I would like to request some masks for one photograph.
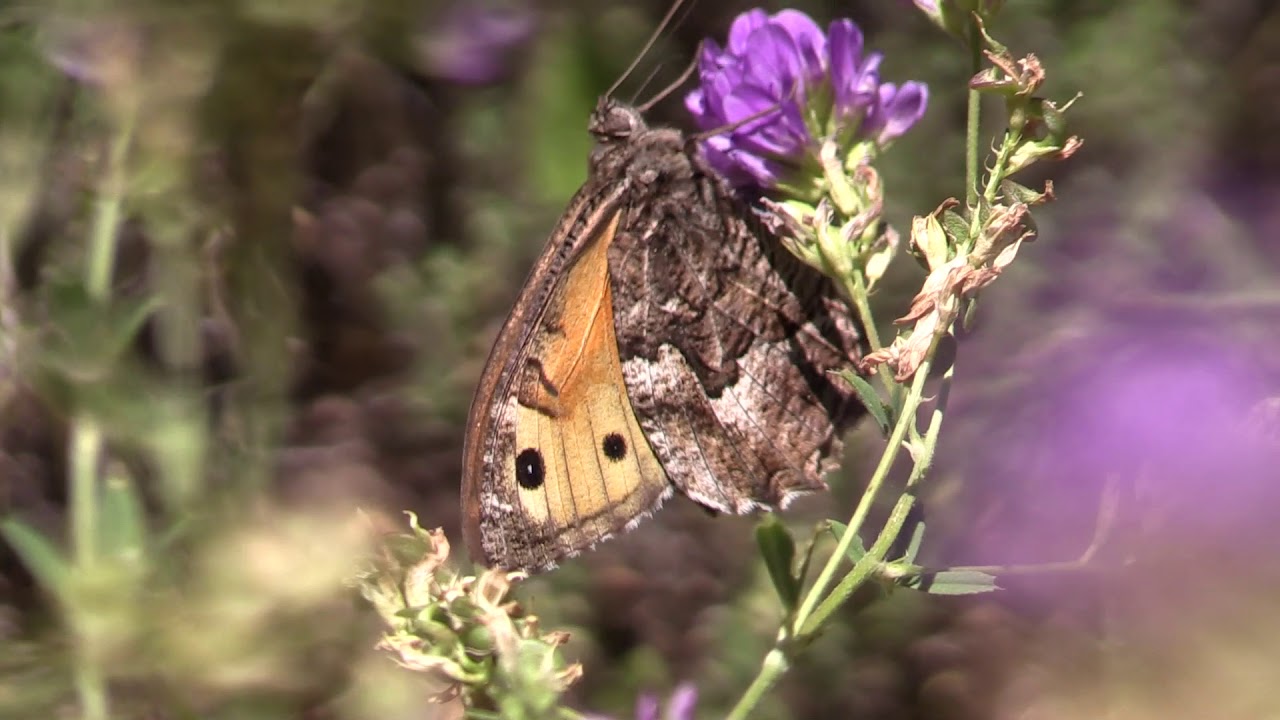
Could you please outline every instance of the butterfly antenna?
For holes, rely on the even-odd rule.
[[[775,112],[780,111],[784,103],[795,98],[797,94],[797,88],[793,87],[787,98],[781,100],[747,117],[733,123],[711,129],[689,136],[691,140],[700,141],[721,134],[732,132],[752,122]]]
[[[688,81],[698,67],[698,58],[701,54],[701,46],[700,44],[699,51],[693,60],[676,81],[675,81],[647,102],[636,108],[640,113],[646,113],[655,105],[671,94]]]
[[[656,43],[658,39],[671,23],[674,17],[684,3],[684,0],[675,0],[668,11],[636,57],[624,72],[606,92],[604,97],[612,97],[618,88],[635,70],[641,61]]]
[[[654,69],[650,71],[643,82],[633,95],[628,104],[635,106],[642,112],[646,110],[637,106],[637,99],[644,91],[662,69],[662,65],[660,62]]]
[[[700,141],[718,135],[732,132],[750,123],[775,112],[779,111],[782,105],[781,103],[777,103],[766,108],[736,122],[707,130],[689,136],[690,140]]]

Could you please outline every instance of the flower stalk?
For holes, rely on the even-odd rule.
[[[685,102],[708,136],[702,148],[709,163],[737,185],[756,188],[764,197],[765,219],[792,254],[839,282],[865,329],[871,350],[857,364],[862,373],[877,373],[889,401],[879,400],[864,380],[851,378],[865,402],[885,404],[878,416],[889,437],[862,496],[818,575],[802,594],[779,592],[788,614],[756,677],[728,717],[746,718],[804,648],[860,586],[873,580],[907,584],[913,559],[887,557],[907,526],[919,487],[932,466],[955,373],[954,362],[938,368],[937,350],[978,292],[999,277],[1024,243],[1036,238],[1029,208],[1052,199],[1052,187],[1037,192],[1009,181],[1009,175],[1039,160],[1066,158],[1080,143],[1066,134],[1061,109],[1035,95],[1045,75],[1034,55],[1017,60],[987,33],[984,23],[995,17],[1004,3],[991,0],[917,0],[916,6],[965,44],[972,67],[966,119],[964,205],[950,199],[913,223],[909,249],[929,272],[891,344],[881,342],[869,297],[898,250],[897,235],[881,218],[885,195],[873,162],[924,113],[928,91],[922,83],[881,83],[878,53],[864,54],[861,32],[849,20],[832,23],[826,34],[801,13],[751,11],[735,20],[724,48],[708,41],[699,62],[700,87]],[[869,548],[855,546],[903,448],[909,452],[912,468],[890,515]],[[1010,127],[996,149],[983,182],[980,147],[982,95],[1003,96]],[[931,375],[940,375],[923,432],[920,425]],[[775,583],[788,582],[787,571],[776,563],[769,568]],[[854,561],[841,577],[847,557]]]

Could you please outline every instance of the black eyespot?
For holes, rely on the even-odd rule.
[[[515,466],[516,478],[519,485],[526,489],[536,489],[542,486],[545,480],[545,466],[540,452],[532,448],[526,448],[517,455]]]
[[[616,462],[621,460],[626,456],[627,448],[625,439],[619,433],[610,433],[604,437],[602,447],[604,454],[611,460]]]

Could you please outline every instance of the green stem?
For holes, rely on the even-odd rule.
[[[900,534],[915,503],[915,491],[931,467],[949,397],[954,371],[954,364],[944,375],[926,433],[915,464],[896,505],[889,518],[869,550],[821,603],[803,625],[797,623],[796,638],[805,638],[817,631],[872,574],[877,571]],[[927,372],[927,360],[918,372]],[[942,335],[935,334],[934,346]]]
[[[1020,134],[1012,134],[1007,136],[998,153],[982,195],[983,199],[989,203],[994,202],[1000,183],[1004,177],[1010,157],[1020,141]]]
[[[728,717],[732,720],[744,719],[790,665],[785,643],[788,639],[803,640],[815,633],[858,587],[876,573],[906,522],[915,501],[913,491],[931,466],[955,368],[948,368],[907,485],[873,545],[824,600],[824,595],[862,527],[909,433],[913,439],[919,437],[915,423],[939,339],[950,330],[950,322],[935,331],[926,354],[901,405],[900,413],[876,468],[842,536],[790,622],[790,632],[782,632],[776,645],[767,655],[758,674]],[[972,217],[978,217],[980,171],[979,160],[980,94],[971,89],[968,95],[966,145],[966,201]],[[862,321],[873,349],[882,348],[867,299],[865,278],[855,272],[844,278],[844,286]],[[981,70],[982,40],[976,21],[970,24],[971,65],[974,75]],[[891,381],[882,365],[877,371],[890,393],[900,393],[902,387]]]
[[[834,609],[830,602],[819,603],[866,518],[897,457],[923,398],[923,392],[930,369],[932,356],[942,333],[936,331],[925,359],[918,368],[901,413],[869,483],[851,517],[847,527],[791,622],[791,629],[804,629],[793,634],[798,638],[811,635]],[[789,667],[789,660],[783,645],[787,635],[780,632],[779,641],[766,657],[758,674],[728,717],[732,719],[744,718]],[[844,598],[878,567],[878,562],[867,564],[863,558],[841,584],[851,587]],[[936,439],[936,431],[932,426],[926,438]],[[905,512],[902,518],[895,522],[899,530],[906,519]],[[887,541],[880,550],[881,557],[889,549]],[[814,612],[822,607],[820,620]],[[849,578],[856,573],[859,579],[853,582]],[[935,410],[935,424],[939,413]],[[882,538],[888,534],[882,531]]]
[[[105,679],[98,663],[86,658],[82,655],[77,660],[75,668],[75,683],[81,706],[83,720],[107,720],[109,713]]]
[[[845,293],[852,301],[873,352],[880,350],[883,346],[869,302],[866,280],[861,270],[856,270],[842,278]],[[887,367],[882,364],[876,368],[876,374],[887,392],[894,401],[893,405],[897,408],[896,395],[901,386],[894,380]]]
[[[852,542],[857,538],[876,497],[883,486],[898,455],[921,402],[924,388],[931,364],[932,348],[918,368],[900,414],[877,466],[863,494],[850,519],[846,530],[812,586],[807,593],[793,620],[792,627],[798,629],[806,626],[806,622],[830,585]],[[937,335],[932,343],[936,345]]]
[[[825,623],[843,604],[850,595],[878,571],[892,545],[909,517],[909,513],[915,502],[915,496],[905,492],[899,498],[884,527],[866,554],[860,558],[826,598],[817,606],[805,624],[799,627],[796,633],[797,638],[808,638],[818,631]]]
[[[71,446],[71,490],[72,534],[73,546],[78,565],[84,568],[92,568],[97,562],[96,539],[98,535],[98,478],[99,462],[103,441],[101,427],[93,420],[83,416],[78,418],[72,429]]]
[[[103,441],[101,427],[89,417],[80,417],[72,427],[70,454],[71,472],[72,536],[77,568],[81,574],[92,574],[98,562],[97,541],[98,535],[98,473]],[[71,623],[78,636],[73,669],[73,680],[79,700],[84,720],[105,720],[108,716],[106,683],[97,655],[96,640],[85,635],[82,618],[72,616]],[[74,616],[93,611],[84,602],[74,602],[68,609]]]
[[[966,205],[972,213],[976,213],[978,201],[980,143],[979,132],[980,128],[981,94],[971,88],[968,93],[966,128]],[[971,19],[969,25],[969,45],[972,76],[981,71],[982,57],[982,39],[976,22]]]
[[[101,305],[109,301],[116,251],[116,242],[125,195],[127,154],[132,141],[135,116],[134,108],[130,107],[121,118],[121,125],[111,142],[102,181],[97,194],[84,281],[87,294]],[[99,560],[97,542],[99,535],[99,473],[105,441],[102,425],[88,413],[79,412],[73,424],[70,453],[72,529],[75,563],[80,573],[94,575]],[[84,720],[105,720],[109,715],[107,683],[100,661],[96,638],[84,634],[84,618],[72,616],[69,621],[78,634],[74,664],[74,680]],[[79,602],[72,605],[73,615],[93,612],[91,605]]]
[[[883,346],[881,342],[876,324],[869,303],[866,282],[862,272],[856,270],[843,279],[844,289],[853,302],[868,339],[872,351],[880,350]]]
[[[764,696],[788,669],[790,664],[785,652],[779,648],[775,647],[765,656],[758,674],[738,702],[726,717],[726,720],[744,720],[757,705]]]
[[[97,196],[86,278],[86,287],[91,297],[101,300],[106,299],[110,293],[116,250],[116,237],[122,210],[125,187],[125,160],[132,141],[134,117],[132,113],[126,113],[121,126],[109,149],[105,174]]]

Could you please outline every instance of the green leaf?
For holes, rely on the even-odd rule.
[[[818,536],[816,532],[810,536],[806,546],[800,566],[795,576],[800,587],[804,587],[807,580],[809,570],[811,566],[814,552],[818,544]]]
[[[963,247],[967,242],[969,238],[969,225],[960,215],[952,210],[948,210],[943,213],[941,221],[945,234],[958,246]]]
[[[799,599],[800,584],[792,569],[795,552],[795,544],[790,532],[774,515],[770,514],[756,527],[756,539],[772,582],[785,609],[789,612],[795,609]]]
[[[857,563],[862,557],[866,555],[866,550],[860,539],[855,537],[849,546],[846,552],[847,556],[852,562]],[[843,523],[832,520],[827,520],[828,528],[831,532],[838,542],[849,530],[848,526]]]
[[[1001,190],[1004,197],[1017,202],[1021,202],[1030,205],[1036,205],[1041,203],[1050,197],[1049,193],[1033,190],[1021,184],[1005,178],[1000,184]]]
[[[146,549],[147,528],[142,504],[132,480],[122,466],[116,465],[109,469],[101,494],[99,533],[99,549],[104,556],[131,564],[139,563],[143,560]]]
[[[41,360],[42,366],[74,383],[99,382],[113,371],[129,351],[138,334],[160,304],[153,298],[119,299],[103,302],[92,297],[78,279],[55,277],[45,290],[50,316],[48,326],[52,328],[45,342]]]
[[[869,382],[857,374],[847,369],[837,372],[838,375],[852,386],[861,401],[881,429],[883,435],[887,437],[892,427],[887,406],[881,399]]]
[[[996,582],[996,576],[974,570],[957,569],[928,572],[924,572],[907,579],[902,585],[928,593],[936,595],[963,595],[990,592],[1000,589]]]
[[[922,543],[925,531],[925,523],[921,520],[913,525],[911,529],[911,534],[908,546],[903,556],[903,560],[907,562],[913,562],[917,556]]]
[[[70,565],[60,549],[47,538],[28,525],[16,519],[0,520],[0,535],[3,535],[25,566],[45,590],[61,601],[66,602],[71,572]]]

